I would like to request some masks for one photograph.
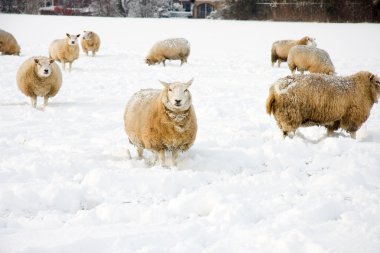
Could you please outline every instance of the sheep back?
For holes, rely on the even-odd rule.
[[[153,89],[144,89],[134,94],[129,101],[126,107],[124,116],[125,130],[131,143],[137,147],[154,151],[167,150],[175,150],[186,151],[192,146],[195,140],[197,129],[196,117],[192,104],[190,108],[184,113],[188,115],[184,121],[177,122],[170,118],[166,109],[162,102],[162,98],[164,91]]]
[[[2,54],[9,55],[19,55],[20,53],[20,47],[13,35],[10,33],[0,29],[0,51]]]
[[[59,39],[55,40],[50,44],[49,51],[49,56],[53,59],[57,61],[65,63],[68,62],[70,63],[74,61],[79,58],[79,47],[76,43],[76,45],[68,45],[67,40],[69,39],[65,38],[63,39]]]
[[[380,94],[380,84],[379,79],[372,74],[368,72],[363,71],[347,77],[330,76],[321,74],[300,75],[288,76],[278,80],[269,88],[269,94],[266,105],[267,112],[274,115],[278,125],[285,135],[289,132],[294,132],[299,126],[309,126],[320,125],[324,126],[329,130],[337,130],[339,127],[351,133],[355,133],[367,119],[371,109]]]
[[[289,68],[293,73],[297,69],[302,72],[304,71],[308,71],[311,73],[322,73],[331,75],[335,73],[335,69],[329,55],[325,50],[310,46],[299,45],[301,46],[295,46],[290,49],[288,57],[288,64]]]
[[[36,68],[36,64],[34,59],[49,59],[46,57],[41,57],[32,57],[23,62],[20,66],[18,70],[16,78],[18,87],[25,96],[32,97],[40,96],[43,97],[51,97],[55,96],[58,92],[62,84],[62,76],[61,71],[57,64],[54,61],[51,65],[51,72],[50,76],[46,77],[41,77],[37,75]]]
[[[186,39],[182,38],[171,38],[173,39],[168,39],[161,41],[156,42],[151,49],[146,58],[146,61],[149,65],[163,62],[165,66],[165,59],[174,60],[181,60],[181,66],[185,62],[187,62],[187,59],[190,53],[190,43]]]

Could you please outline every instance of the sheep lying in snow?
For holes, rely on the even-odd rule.
[[[291,48],[297,45],[301,45],[316,46],[315,38],[311,38],[307,36],[304,37],[298,40],[285,40],[275,41],[272,45],[271,54],[271,58],[272,66],[274,66],[275,62],[278,61],[278,67],[280,67],[281,62],[284,61],[286,62],[288,57],[289,51]]]
[[[124,118],[125,126],[125,130],[131,143],[136,146],[139,158],[141,158],[145,148],[151,151],[155,154],[154,164],[159,159],[163,167],[165,164],[165,151],[171,151],[172,155],[172,163],[175,167],[179,151],[186,151],[191,147],[195,140],[197,129],[197,122],[195,112],[193,108],[191,95],[188,89],[193,80],[186,83],[175,82],[170,84],[169,83],[161,82],[164,86],[164,90],[152,89],[141,90],[133,95],[126,106]]]
[[[92,56],[95,56],[95,53],[98,52],[100,46],[101,40],[100,42],[100,37],[95,32],[91,31],[84,31],[81,42],[82,49],[88,56],[88,51],[92,51]]]
[[[20,53],[20,47],[17,42],[13,35],[10,33],[0,29],[0,52],[4,55],[19,55]]]
[[[51,58],[60,62],[64,71],[65,69],[65,63],[68,62],[69,64],[69,71],[71,71],[72,62],[79,58],[79,48],[77,40],[80,35],[80,34],[75,35],[71,35],[67,33],[66,34],[67,38],[54,40],[50,45],[49,50],[49,54]]]
[[[284,136],[291,132],[295,132],[298,127],[320,125],[326,127],[329,135],[339,128],[346,130],[350,134],[352,138],[355,138],[356,132],[367,119],[373,105],[377,100],[380,95],[380,79],[369,72],[362,71],[350,76],[345,77],[331,76],[322,74],[318,74],[287,76],[276,81],[269,89],[269,95],[266,102],[266,110],[268,114],[273,114],[279,127],[283,132]]]
[[[289,51],[288,60],[288,65],[293,75],[296,69],[301,72],[302,75],[304,71],[308,71],[311,73],[321,73],[331,75],[335,74],[335,69],[333,64],[328,53],[324,50],[315,47],[305,46],[295,46]]]
[[[186,39],[182,38],[171,38],[173,39],[168,39],[161,41],[159,41],[154,44],[145,60],[148,65],[152,65],[157,63],[159,64],[162,62],[164,66],[167,59],[172,60],[181,60],[181,67],[183,63],[187,63],[187,59],[190,53],[190,44]]]
[[[55,96],[58,92],[61,86],[62,82],[62,75],[59,66],[55,63],[53,59],[45,57],[33,57],[28,59],[19,67],[16,78],[18,86],[22,93],[31,98],[32,106],[36,108],[37,100],[37,96],[44,97],[44,106],[46,106],[48,102],[49,97]]]

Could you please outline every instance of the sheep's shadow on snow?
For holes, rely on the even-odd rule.
[[[336,132],[332,133],[329,137],[327,134],[325,134],[317,139],[311,139],[307,137],[299,131],[296,131],[295,136],[296,136],[304,140],[305,142],[313,144],[317,144],[328,138],[337,138],[339,137],[350,138],[350,137],[341,132]]]

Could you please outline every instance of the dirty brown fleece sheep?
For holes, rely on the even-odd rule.
[[[353,75],[345,77],[316,74],[288,76],[278,80],[269,88],[269,95],[266,102],[266,110],[268,114],[273,114],[276,121],[285,136],[292,132],[294,133],[299,127],[320,125],[326,127],[329,135],[339,128],[346,130],[350,134],[352,138],[356,138],[356,132],[367,119],[374,103],[376,103],[380,94],[380,78],[369,72],[362,71]]]

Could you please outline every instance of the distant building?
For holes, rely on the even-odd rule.
[[[219,10],[223,5],[225,2],[225,0],[173,0],[173,3],[178,3],[183,6],[183,11],[186,12],[191,13],[193,18],[204,18],[208,17],[211,13],[211,12]]]

